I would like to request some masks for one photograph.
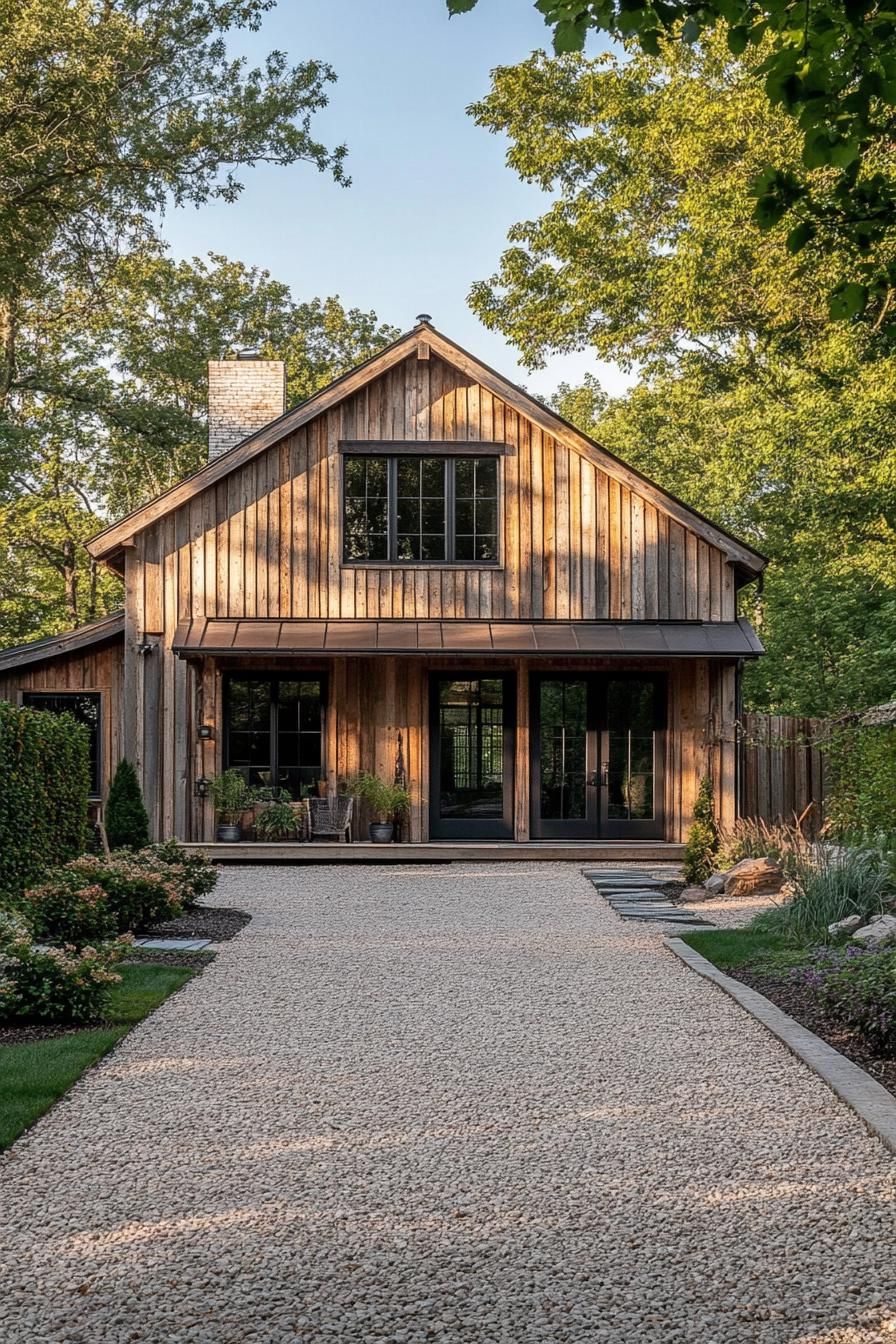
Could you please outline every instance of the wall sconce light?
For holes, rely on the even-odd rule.
[[[212,740],[214,736],[214,730],[211,725],[201,724],[197,730],[197,735],[200,740]]]
[[[136,652],[142,656],[146,656],[154,652],[156,646],[144,637],[136,647]]]
[[[210,792],[210,780],[203,776],[199,776],[195,782],[195,792],[197,797],[202,798],[208,797]]]

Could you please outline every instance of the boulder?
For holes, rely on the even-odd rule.
[[[779,894],[785,882],[785,875],[779,866],[768,858],[743,859],[725,874],[724,893],[726,897],[747,897]]]
[[[688,886],[683,889],[680,896],[680,901],[685,904],[697,903],[711,899],[711,893],[703,886]]]
[[[834,935],[851,933],[862,924],[862,917],[859,915],[851,915],[833,923],[828,926],[828,933]]]
[[[852,939],[868,947],[878,947],[896,940],[896,916],[884,914],[876,917],[860,928],[856,929],[852,935]]]
[[[719,894],[724,890],[726,874],[715,871],[703,884],[706,891],[713,895]]]

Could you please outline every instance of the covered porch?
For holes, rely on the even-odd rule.
[[[273,783],[298,797],[303,791],[337,793],[361,770],[406,781],[412,801],[401,844],[403,861],[448,862],[456,858],[677,861],[701,776],[712,774],[722,823],[733,822],[736,805],[737,667],[755,652],[753,631],[740,622],[591,623],[201,620],[178,626],[173,649],[191,682],[190,760],[183,784],[184,838],[212,850],[222,860],[312,862],[396,862],[396,846],[368,845],[364,812],[356,816],[352,848],[318,842],[216,846],[214,808],[198,784],[234,765],[253,783]]]

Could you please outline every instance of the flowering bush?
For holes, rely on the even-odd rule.
[[[120,852],[108,859],[87,855],[68,863],[63,871],[74,874],[85,885],[98,884],[104,891],[117,928],[121,932],[132,931],[179,916],[182,912],[178,888],[167,871],[157,871],[136,861],[135,856],[125,852]]]
[[[896,1057],[896,950],[866,948],[854,944],[838,948],[826,947],[815,949],[811,959],[791,971],[791,977],[811,990],[831,1019],[861,1036],[872,1050],[883,1057]]]
[[[173,839],[162,843],[150,845],[134,853],[124,851],[112,857],[125,859],[154,873],[177,888],[179,902],[184,909],[190,909],[213,890],[218,880],[218,873],[205,854],[194,854],[187,851]]]
[[[25,892],[23,899],[24,911],[31,921],[34,935],[38,941],[58,942],[79,947],[104,941],[114,936],[117,930],[117,922],[104,888],[97,881],[86,884],[80,874],[63,868],[54,872],[48,881]]]
[[[84,1023],[102,1019],[109,1011],[111,986],[122,978],[111,968],[121,957],[128,939],[124,939],[100,948],[86,947],[40,948],[20,942],[0,955],[0,1019],[60,1023]]]

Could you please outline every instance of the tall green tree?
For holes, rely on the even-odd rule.
[[[473,287],[472,304],[486,323],[503,331],[535,366],[557,352],[587,349],[635,370],[639,381],[626,397],[609,401],[593,379],[559,394],[559,410],[672,491],[754,543],[773,558],[764,590],[744,597],[770,651],[749,673],[748,692],[755,706],[815,714],[890,697],[896,669],[892,620],[896,598],[896,364],[887,330],[831,322],[826,297],[845,263],[835,251],[811,261],[754,222],[744,187],[772,150],[799,161],[799,135],[791,120],[768,104],[751,63],[733,58],[720,36],[693,48],[669,42],[658,56],[544,57],[495,72],[492,93],[472,110],[480,123],[509,137],[508,160],[520,175],[539,184],[553,196],[543,216],[515,226],[497,275]]]
[[[812,243],[818,252],[832,249],[849,256],[848,274],[829,291],[829,310],[834,318],[851,318],[871,305],[875,322],[893,321],[896,263],[890,253],[876,254],[876,245],[891,240],[896,229],[896,176],[879,161],[892,144],[896,130],[896,13],[890,7],[843,0],[642,0],[535,0],[535,7],[553,29],[556,54],[582,51],[588,30],[598,30],[655,57],[670,39],[688,46],[721,34],[733,56],[761,53],[753,63],[769,104],[787,112],[799,137],[800,154],[796,164],[771,149],[750,184],[758,226],[769,230],[786,219],[788,247],[795,253]],[[473,10],[478,0],[445,0],[450,14]],[[823,181],[812,171],[826,169]]]
[[[82,543],[111,517],[123,514],[200,466],[206,455],[207,361],[245,345],[287,361],[287,398],[292,405],[382,348],[398,333],[371,313],[344,307],[337,297],[300,302],[266,271],[216,256],[177,263],[155,245],[125,254],[106,279],[103,303],[73,328],[57,323],[50,313],[22,334],[23,349],[39,373],[40,390],[18,390],[15,421],[16,459],[0,497],[0,644],[14,643],[83,623],[120,604],[120,585],[88,558]]]

